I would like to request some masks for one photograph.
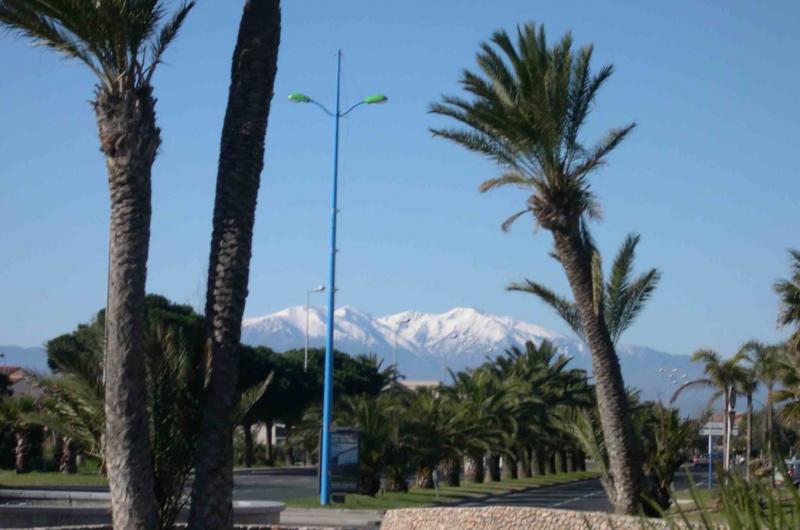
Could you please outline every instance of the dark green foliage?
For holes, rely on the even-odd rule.
[[[789,342],[791,347],[800,354],[800,251],[792,249],[789,251],[791,262],[790,267],[791,275],[789,279],[784,279],[776,281],[774,285],[774,289],[779,296],[781,305],[778,320],[779,325],[784,326],[793,325],[795,330]]]

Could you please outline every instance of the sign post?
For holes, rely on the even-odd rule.
[[[709,490],[712,486],[712,465],[713,455],[712,451],[713,445],[713,436],[724,436],[725,432],[724,426],[724,422],[713,422],[709,421],[700,430],[699,435],[708,435],[708,484]],[[729,435],[738,436],[738,428],[732,428]]]

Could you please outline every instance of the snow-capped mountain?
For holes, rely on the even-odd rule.
[[[455,308],[439,314],[408,311],[376,318],[351,306],[344,306],[335,310],[334,339],[336,348],[352,354],[373,353],[384,360],[384,365],[392,364],[396,343],[399,371],[410,379],[440,379],[444,363],[448,369],[457,370],[475,366],[513,346],[521,347],[530,339],[538,344],[546,338],[554,343],[566,354],[573,357],[573,366],[591,371],[591,356],[586,346],[578,340],[530,323],[515,320],[509,317],[488,314],[473,308]],[[672,355],[646,347],[624,345],[617,348],[626,385],[641,389],[644,398],[668,400],[679,384],[700,377],[701,366],[692,363],[687,355]],[[241,340],[247,344],[268,346],[277,351],[303,347],[305,340],[306,312],[302,305],[264,316],[244,319]],[[326,309],[312,307],[308,313],[309,346],[316,347],[324,346],[326,323]],[[706,405],[709,392],[684,392],[678,402],[684,411],[692,413]]]

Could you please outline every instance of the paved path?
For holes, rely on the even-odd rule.
[[[522,506],[543,507],[584,511],[610,511],[612,507],[603,489],[599,479],[591,479],[558,485],[533,488],[518,492],[488,497],[460,504],[460,506]],[[686,474],[687,469],[692,474],[692,479],[697,486],[702,486],[706,477],[704,470],[685,468],[677,472],[673,486],[675,490],[681,490],[689,487],[690,481]]]
[[[523,491],[485,498],[460,504],[458,506],[519,506],[542,507],[588,511],[608,511],[610,506],[599,479],[591,479],[565,484],[532,488]]]

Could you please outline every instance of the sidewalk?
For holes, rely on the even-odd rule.
[[[378,529],[383,515],[383,510],[311,508],[286,508],[281,514],[280,523],[284,525],[307,526],[329,526],[347,529]]]

